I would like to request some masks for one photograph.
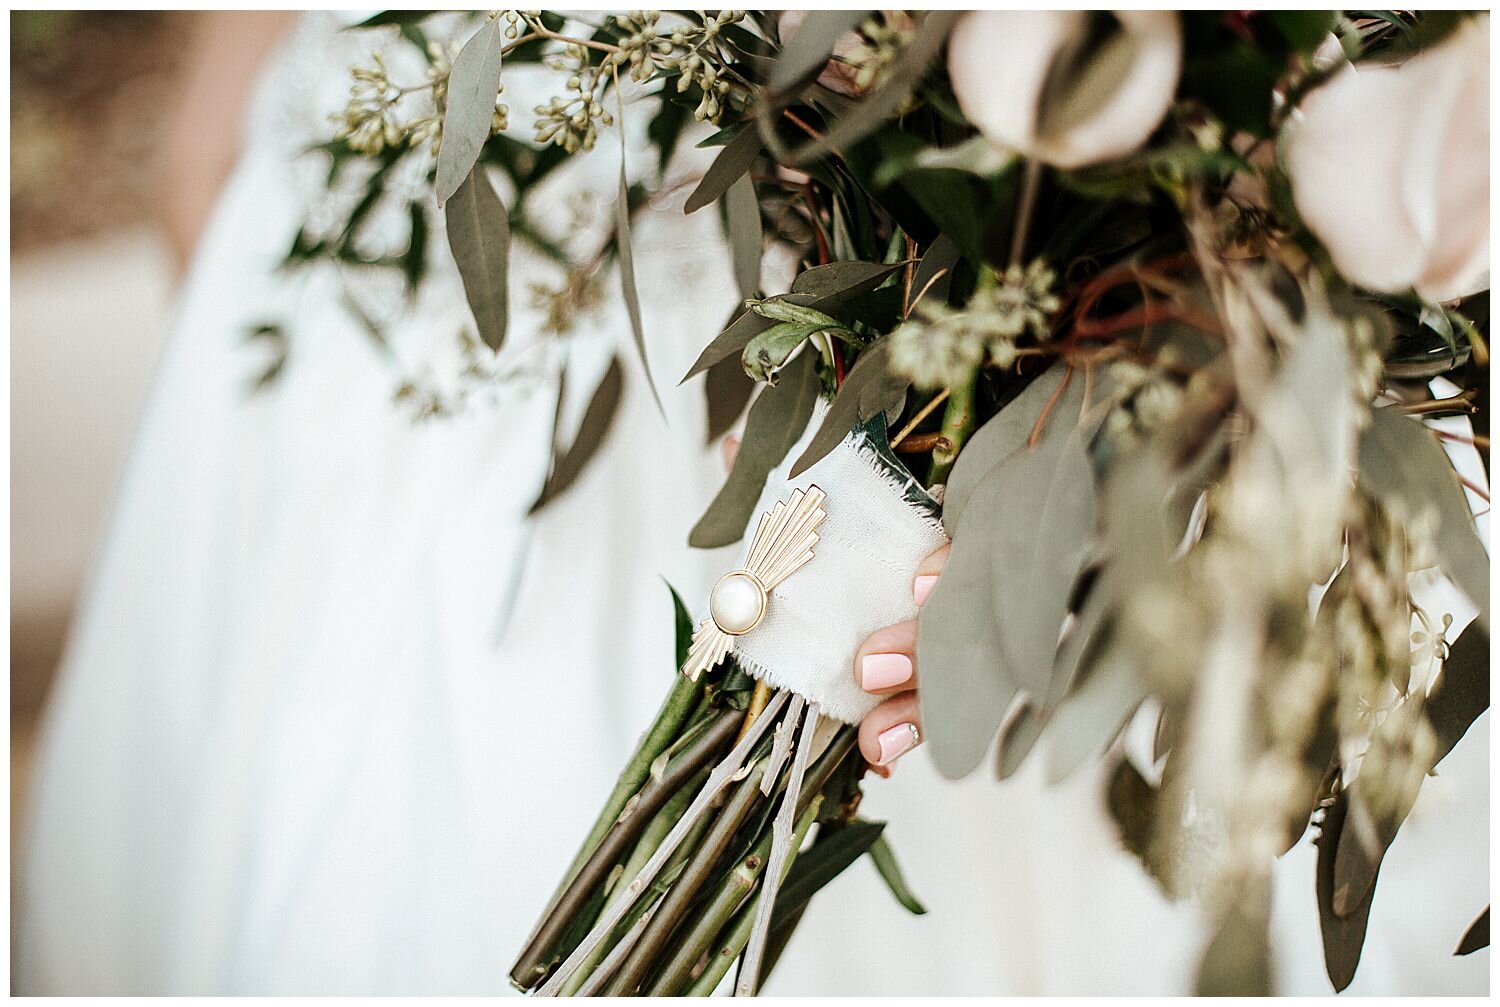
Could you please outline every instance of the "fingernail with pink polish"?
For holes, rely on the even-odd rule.
[[[913,594],[916,602],[919,606],[925,603],[938,579],[937,575],[923,575],[915,578],[913,586]]]
[[[895,687],[907,682],[913,675],[913,666],[910,658],[903,654],[896,653],[869,654],[861,660],[860,679],[861,685],[864,690],[871,692]]]
[[[877,739],[880,751],[880,757],[877,764],[883,766],[887,765],[917,746],[920,742],[920,732],[914,723],[906,722],[894,726],[881,733]]]

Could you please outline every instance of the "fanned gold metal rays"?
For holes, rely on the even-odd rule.
[[[760,517],[744,567],[727,574],[716,584],[710,599],[710,615],[697,627],[682,672],[694,682],[705,671],[721,662],[732,648],[734,639],[754,629],[765,615],[770,591],[812,559],[819,537],[816,531],[828,514],[822,505],[827,495],[815,484],[804,491],[799,489]]]

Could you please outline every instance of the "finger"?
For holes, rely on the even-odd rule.
[[[859,727],[858,740],[860,751],[869,762],[877,766],[886,766],[917,746],[922,739],[917,693],[907,692],[885,701],[867,716]]]
[[[946,563],[952,546],[946,545],[925,558],[919,565],[914,576],[913,587],[913,595],[918,605],[924,604],[938,580],[938,576]]]
[[[915,651],[916,631],[915,620],[879,629],[867,638],[857,650],[854,664],[856,683],[864,690],[876,695],[892,695],[914,689],[916,685]]]
[[[726,470],[732,470],[741,442],[739,437],[731,435],[725,438],[721,445],[722,456]]]

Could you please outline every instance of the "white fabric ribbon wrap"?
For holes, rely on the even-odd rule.
[[[907,492],[925,493],[912,477],[900,475],[877,456],[865,433],[857,429],[822,459],[793,480],[788,474],[823,418],[818,410],[807,433],[770,475],[747,528],[737,564],[743,567],[753,532],[762,515],[799,488],[816,485],[828,495],[813,559],[770,592],[766,613],[757,627],[736,639],[732,655],[749,674],[771,685],[801,693],[825,715],[850,724],[858,722],[881,701],[858,687],[852,665],[858,645],[876,629],[916,618],[918,610],[911,588],[918,563],[948,541],[936,513],[906,499]]]

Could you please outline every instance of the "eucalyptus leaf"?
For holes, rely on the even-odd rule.
[[[1042,409],[1058,390],[1067,369],[1056,365],[1033,382],[969,441],[945,490],[944,523],[954,543],[947,567],[919,617],[918,644],[928,722],[944,726],[929,732],[934,761],[946,775],[960,776],[977,764],[1018,692],[1025,691],[1036,712],[1017,712],[1007,739],[1002,740],[997,767],[1004,776],[1015,770],[1042,730],[1047,707],[1062,690],[1054,682],[1055,657],[1062,623],[1094,524],[1093,477],[1076,421],[1083,401],[1083,381],[1068,382],[1036,449],[1025,447]],[[961,587],[952,593],[943,589],[957,569]]]
[[[1005,460],[1024,447],[1043,409],[1069,370],[1064,364],[1055,363],[1034,380],[1018,395],[972,435],[951,472],[944,493],[944,525],[951,537],[974,489]],[[1083,381],[1072,381],[1068,391],[1071,401],[1059,403],[1056,412],[1063,412],[1071,407],[1074,415],[1082,400]]]
[[[1438,522],[1435,543],[1441,567],[1479,608],[1484,625],[1488,625],[1489,605],[1489,556],[1476,531],[1467,499],[1447,455],[1426,426],[1392,408],[1373,409],[1371,424],[1361,438],[1359,448],[1360,480],[1369,491],[1386,502],[1399,504],[1409,519],[1428,513],[1435,514]]]
[[[884,835],[877,836],[869,848],[869,854],[878,873],[900,905],[914,915],[926,915],[927,909],[911,891],[897,862],[894,853]]]
[[[952,548],[946,569],[918,618],[918,646],[927,723],[942,727],[929,732],[934,762],[945,775],[963,776],[977,764],[1019,690],[1038,700],[1049,694],[1056,649],[1069,598],[1094,524],[1093,477],[1073,412],[1058,410],[1036,449],[1015,451],[993,468],[966,499],[952,531]]]
[[[1255,879],[1241,884],[1239,891],[1225,901],[1214,933],[1204,953],[1195,982],[1195,994],[1199,996],[1270,996],[1272,989],[1270,933],[1270,885],[1268,879]]]
[[[711,548],[731,544],[742,537],[767,478],[804,432],[820,390],[814,354],[802,354],[784,369],[780,384],[765,389],[751,407],[741,448],[725,484],[691,533],[688,544],[700,548]]]
[[[623,369],[617,355],[612,361],[586,409],[573,443],[565,449],[558,451],[551,472],[545,481],[541,491],[528,513],[535,514],[572,486],[586,465],[601,449],[618,410],[623,388]]]
[[[912,300],[916,303],[919,297],[934,304],[946,304],[952,282],[954,270],[962,258],[961,249],[946,235],[940,233],[923,255],[915,271],[911,291]]]
[[[1062,782],[1111,744],[1130,721],[1150,690],[1130,656],[1122,647],[1110,646],[1104,648],[1076,690],[1064,699],[1051,717],[1048,731],[1051,741],[1046,767],[1049,784]]]
[[[1383,858],[1415,803],[1422,783],[1422,778],[1372,779],[1371,760],[1367,758],[1362,771],[1346,791],[1349,814],[1338,845],[1333,888],[1333,910],[1341,917],[1349,915],[1374,889]],[[1419,727],[1423,714],[1415,701],[1409,699],[1394,708],[1374,730],[1370,743],[1403,749]]]
[[[1445,758],[1475,720],[1489,707],[1489,637],[1484,627],[1475,622],[1453,643],[1436,685],[1431,689],[1421,714],[1409,701],[1396,708],[1375,730],[1375,740],[1406,737],[1414,728],[1415,718],[1425,714],[1437,738],[1428,770]],[[1378,803],[1388,811],[1379,817],[1369,813],[1368,789],[1381,783],[1362,777],[1356,778],[1345,795],[1352,820],[1340,839],[1333,892],[1333,908],[1340,917],[1350,914],[1373,889],[1384,857],[1416,799],[1421,778],[1401,794]]]
[[[736,180],[725,194],[727,229],[733,257],[734,272],[741,298],[754,298],[760,284],[763,233],[760,209],[753,182],[747,173]]]
[[[1361,955],[1374,894],[1373,887],[1342,913],[1335,911],[1336,875],[1336,861],[1348,814],[1347,792],[1340,791],[1324,809],[1316,842],[1317,852],[1315,884],[1326,972],[1336,991],[1342,992],[1353,980]]]
[[[780,322],[754,337],[746,346],[741,359],[745,372],[754,380],[773,385],[777,383],[779,373],[789,358],[821,327],[791,322]]]
[[[1008,779],[1019,769],[1025,758],[1035,745],[1047,723],[1045,714],[1027,702],[1023,702],[1002,728],[996,756],[996,774],[999,779]]]
[[[475,165],[444,207],[448,239],[481,340],[491,349],[498,351],[504,340],[508,319],[508,264],[510,233],[508,213],[485,175],[483,166]]]
[[[694,623],[692,617],[679,594],[669,582],[667,585],[672,599],[674,614],[675,646],[675,667],[680,668],[685,662],[691,646],[691,640],[694,630]]]
[[[886,823],[856,820],[845,827],[832,832],[825,838],[798,854],[777,895],[771,925],[773,931],[804,908],[815,894],[867,852],[880,836]]]
[[[831,151],[840,151],[864,138],[897,113],[943,48],[949,33],[961,12],[933,10],[925,13],[915,32],[892,64],[883,85],[868,95],[845,116],[835,120],[826,134],[792,151],[776,151],[784,163],[795,167],[819,159]],[[763,140],[768,132],[766,119],[757,120]]]
[[[629,192],[624,159],[624,134],[621,130],[622,155],[616,204],[616,240],[620,281],[634,342],[649,387],[659,412],[665,418],[665,410],[651,371],[646,346],[634,266],[629,203]]]
[[[902,407],[910,381],[903,376],[892,371],[889,366],[889,342],[882,339],[864,350],[846,376],[812,440],[790,470],[791,477],[799,476],[831,451],[857,426],[883,411],[888,418]]]
[[[948,562],[918,616],[917,663],[922,670],[922,686],[919,695],[932,761],[942,775],[955,779],[966,775],[979,764],[1019,689],[999,662],[1000,644],[991,605],[1000,586],[993,582],[996,569],[986,548],[987,528],[996,516],[983,505],[967,508],[958,524]]]
[[[1002,653],[1012,675],[1028,694],[1039,698],[1048,694],[1063,619],[1095,525],[1095,495],[1092,470],[1083,447],[1082,432],[1050,429],[1036,449],[1017,453],[976,491],[976,499],[985,498],[991,519],[988,552],[996,568],[995,583],[1003,587],[994,600]],[[1067,413],[1056,417],[1059,425],[1068,421]],[[996,481],[993,491],[987,491],[987,482]]]
[[[752,128],[745,128],[730,141],[717,155],[684,205],[684,212],[690,214],[712,203],[724,195],[736,181],[747,174],[752,164],[765,147],[758,131]]]
[[[725,359],[737,358],[755,336],[776,324],[776,320],[764,316],[754,311],[747,310],[734,319],[701,353],[693,365],[681,380],[685,381]],[[812,306],[819,299],[812,295],[786,294],[772,299],[802,306]]]
[[[706,443],[711,444],[726,434],[738,420],[750,398],[755,386],[745,373],[738,359],[731,357],[723,360],[708,369],[704,386],[707,421]]]
[[[812,10],[805,12],[804,19],[783,47],[770,72],[768,83],[772,93],[780,94],[799,87],[814,78],[827,63],[840,37],[853,30],[869,17],[872,12],[859,10]]]
[[[790,292],[767,299],[760,311],[772,311],[779,305],[812,308],[825,313],[872,292],[901,265],[858,262],[840,262],[812,268],[798,275]],[[748,311],[741,315],[706,347],[682,380],[686,380],[729,356],[741,354],[751,339],[776,322],[757,311]]]
[[[1450,647],[1437,682],[1428,695],[1425,711],[1436,735],[1437,742],[1433,762],[1434,766],[1447,756],[1473,723],[1488,708],[1490,701],[1490,641],[1485,626],[1475,623],[1470,625]]]
[[[1483,912],[1477,917],[1466,931],[1454,952],[1454,956],[1464,956],[1490,946],[1490,909],[1488,905]]]
[[[819,298],[836,298],[841,301],[852,299],[874,290],[878,285],[904,265],[900,263],[891,264],[856,261],[841,261],[813,267],[798,274],[791,284],[791,293],[814,295]]]
[[[708,135],[694,145],[698,149],[706,149],[725,146],[736,136],[748,127],[743,122],[736,122],[725,126]]]
[[[436,164],[435,192],[440,206],[453,196],[475,165],[490,133],[501,76],[501,54],[503,43],[499,18],[492,15],[465,45],[454,60],[448,84],[441,143]]]

